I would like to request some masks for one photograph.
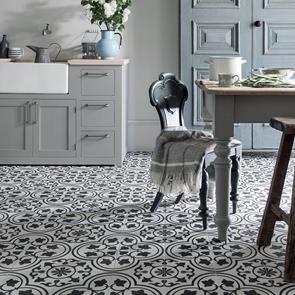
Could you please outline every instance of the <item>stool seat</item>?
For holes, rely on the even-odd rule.
[[[287,134],[295,134],[295,118],[285,117],[272,117],[270,121],[270,126],[277,130],[281,131]]]

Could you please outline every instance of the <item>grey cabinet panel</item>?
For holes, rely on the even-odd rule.
[[[32,111],[34,114],[34,156],[41,157],[73,157],[76,155],[75,144],[75,100],[69,100],[61,101],[55,100],[42,100],[36,101],[32,104]]]
[[[17,157],[32,156],[32,129],[29,123],[29,101],[24,99],[23,100],[17,99],[9,99],[5,100],[0,100],[0,139],[1,137],[0,146],[0,157]]]
[[[92,95],[98,96],[102,95],[107,96],[115,96],[115,74],[114,70],[108,69],[94,68],[96,69],[81,69],[81,92],[82,96],[94,96]]]
[[[102,101],[85,100],[81,101],[80,109],[81,113],[81,128],[96,127],[113,127],[115,124],[115,105],[114,101],[108,101],[110,100]]]
[[[95,158],[114,157],[115,155],[115,146],[114,133],[115,132],[106,130],[107,131],[86,131],[82,132],[81,143],[81,156],[84,158]]]

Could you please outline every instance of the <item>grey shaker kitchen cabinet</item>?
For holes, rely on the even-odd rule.
[[[126,135],[127,97],[127,68],[126,64],[108,65],[91,65],[91,61],[89,65],[72,65],[70,70],[69,83],[71,91],[76,94],[77,100],[77,161],[86,164],[109,164],[122,165],[127,149]]]
[[[13,157],[30,157],[32,154],[32,128],[29,121],[29,111],[30,101],[23,99],[4,99],[0,101],[0,158]]]
[[[0,99],[0,162],[8,164],[17,163],[22,163],[26,164],[33,163],[38,163],[38,159],[43,158],[74,157],[76,152],[75,147],[75,116],[74,112],[75,100],[66,100],[64,101],[56,100],[16,99],[10,98],[9,99]]]
[[[59,157],[76,157],[76,131],[75,124],[76,120],[75,107],[76,103],[75,100],[39,100],[33,102],[31,106],[33,130],[33,156],[41,158],[46,157],[58,158]]]
[[[104,61],[98,61],[72,60],[73,66],[69,60],[69,94],[28,94],[0,93],[0,164],[34,164],[41,165],[45,164],[60,165],[122,165],[127,150],[126,137],[126,118],[127,112],[126,108],[127,90],[127,65],[130,60]]]
[[[247,77],[253,68],[266,67],[295,67],[295,2],[288,0],[180,0],[181,14],[181,79],[188,85],[192,85],[190,90],[191,104],[186,110],[186,116],[193,126],[202,127],[202,93],[192,82],[197,79],[203,79],[208,77],[208,65],[206,61],[210,55],[241,55],[248,61],[243,67],[243,76]],[[266,124],[238,124],[235,128],[235,137],[242,140],[244,149],[273,149],[278,147],[278,135]]]

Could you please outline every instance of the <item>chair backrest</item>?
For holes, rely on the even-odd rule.
[[[163,73],[159,75],[159,79],[151,84],[149,91],[150,101],[151,105],[155,107],[158,113],[160,120],[162,130],[169,127],[173,127],[184,126],[183,111],[185,102],[188,97],[188,92],[187,88],[181,81],[176,79],[175,75],[172,73]]]

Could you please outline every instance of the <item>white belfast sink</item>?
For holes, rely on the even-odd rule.
[[[68,65],[63,63],[36,63],[22,62],[16,63],[10,62],[8,63],[0,63],[0,93],[42,93],[61,94],[68,93]]]

